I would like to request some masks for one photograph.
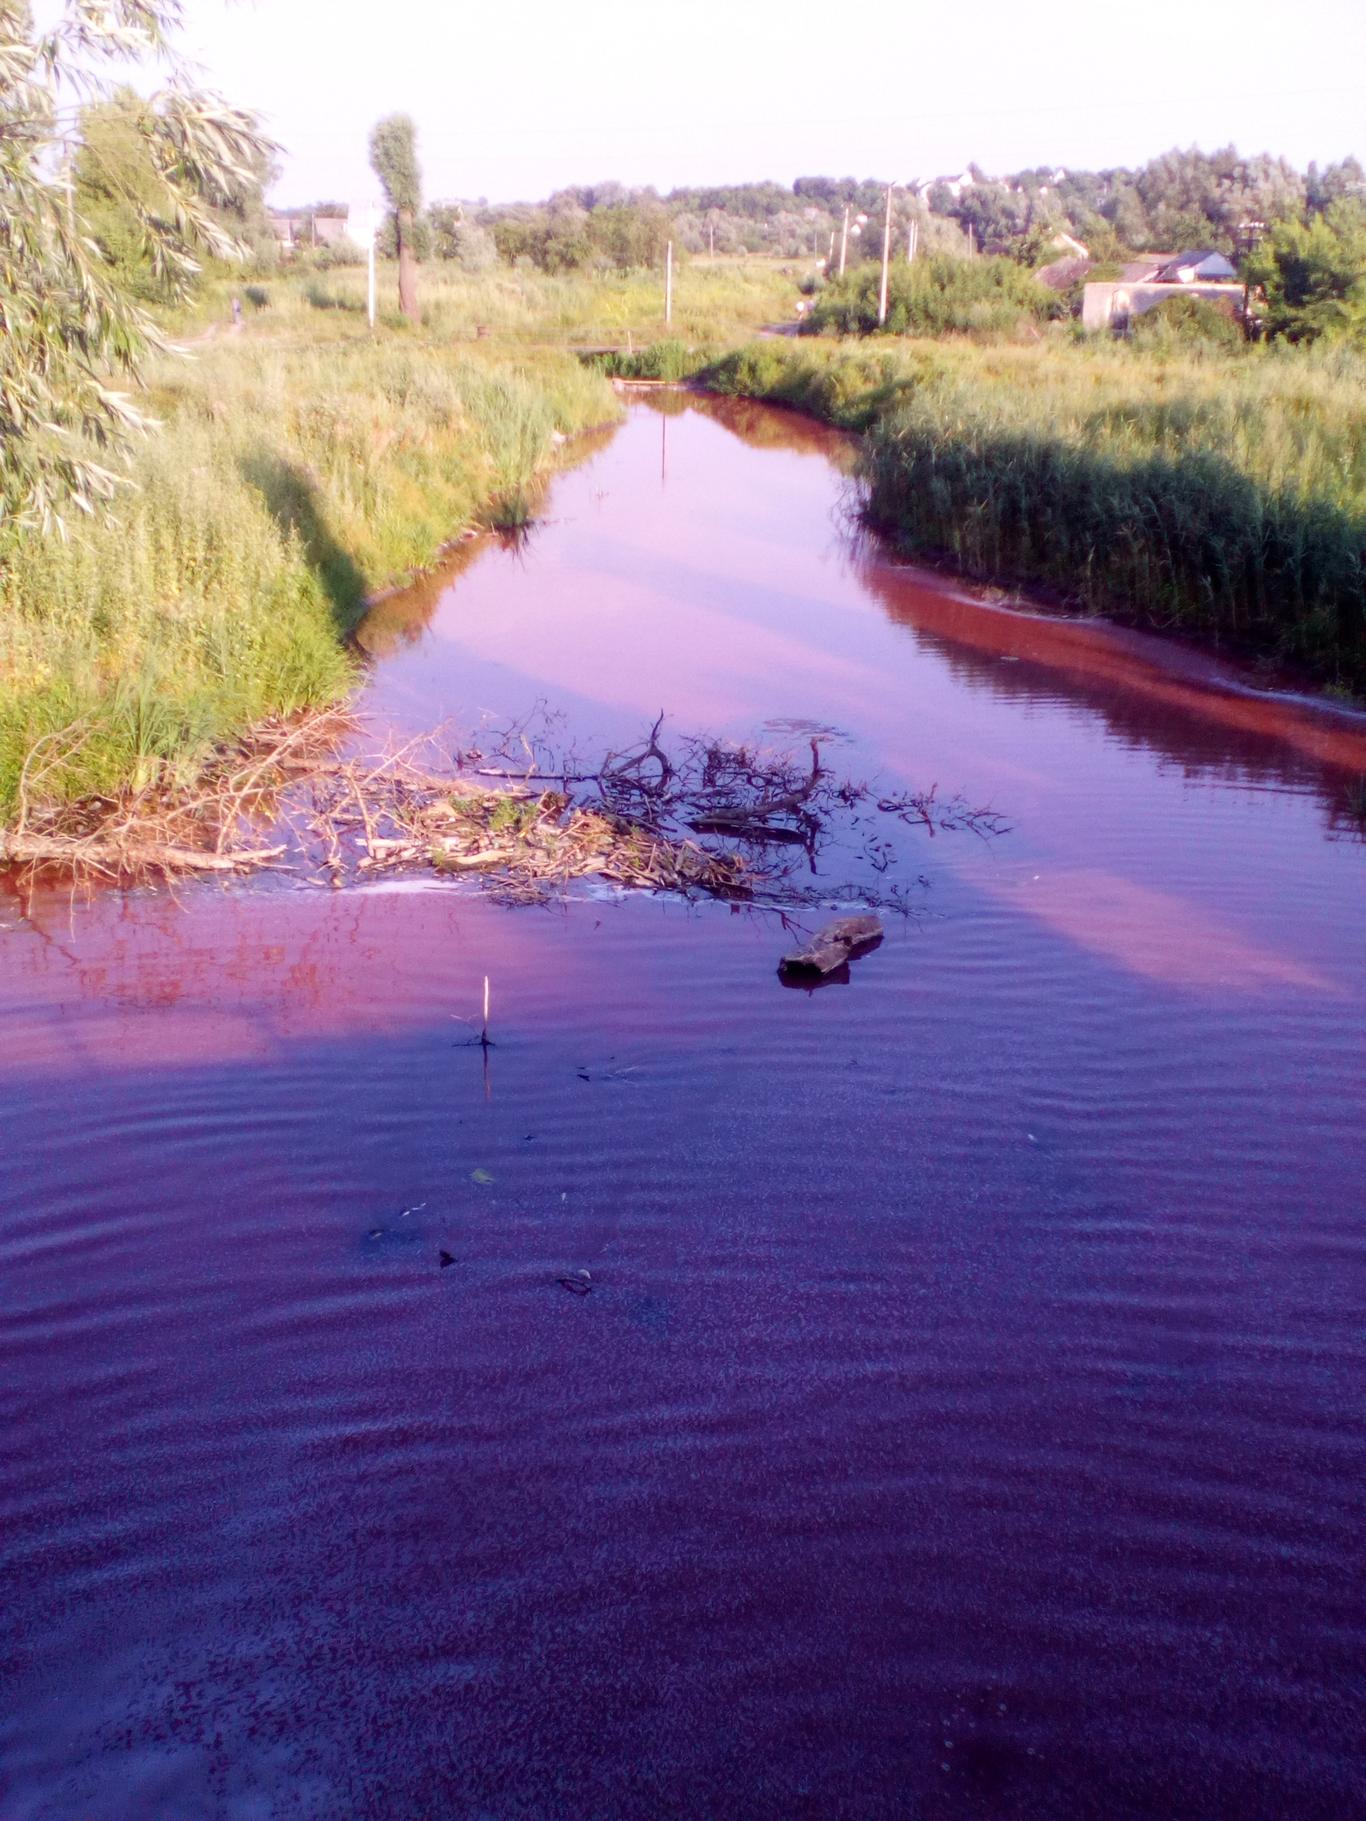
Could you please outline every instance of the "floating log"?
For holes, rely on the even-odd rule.
[[[823,978],[833,973],[851,960],[871,951],[881,943],[884,931],[881,921],[873,915],[855,915],[838,919],[825,926],[802,948],[782,957],[779,966],[780,974],[791,977]]]

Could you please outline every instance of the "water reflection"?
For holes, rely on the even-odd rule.
[[[840,767],[992,796],[1017,824],[1007,842],[922,837],[935,917],[896,927],[836,992],[783,992],[773,970],[792,937],[772,920],[606,893],[522,914],[426,881],[337,894],[276,886],[0,900],[3,1085],[0,1556],[8,1628],[0,1748],[13,1813],[114,1821],[267,1814],[806,1817],[1347,1816],[1360,1792],[1353,1676],[1366,1644],[1355,1587],[1363,1531],[1360,1092],[1366,965],[1362,852],[1324,839],[1322,806],[1357,756],[1358,727],[1216,688],[1121,635],[1000,614],[849,545],[817,426],[680,397],[645,408],[553,492],[540,533],[519,559],[487,541],[370,619],[372,711],[398,727],[527,708],[544,687],[581,733],[641,730],[666,705],[681,725],[801,741],[814,723],[846,730]],[[475,1042],[491,976],[496,1068]]]
[[[1175,767],[1183,778],[1315,794],[1329,833],[1349,840],[1363,835],[1362,781],[1366,776],[1366,717],[1252,692],[1219,663],[1178,643],[1127,630],[993,606],[948,579],[892,561],[878,543],[854,531],[838,478],[851,462],[851,440],[792,411],[673,390],[637,395],[629,425],[596,441],[592,466],[557,483],[552,513],[520,575],[488,544],[466,547],[449,571],[378,607],[361,631],[368,649],[384,656],[414,646],[415,664],[379,675],[370,698],[378,715],[418,728],[496,696],[510,715],[550,698],[585,729],[617,736],[664,705],[677,725],[745,733],[780,710],[861,725],[881,764],[898,761],[907,687],[932,697],[949,764],[975,698],[1070,714]],[[910,666],[867,611],[871,603],[935,665]],[[1012,742],[1011,768],[1037,771],[1038,741],[1033,733]],[[745,451],[819,460],[755,470]],[[651,422],[676,439],[645,455]],[[659,499],[662,462],[672,498]]]
[[[1361,836],[1364,828],[1355,808],[1355,788],[1366,774],[1366,716],[1327,704],[1311,705],[1253,692],[1214,660],[1172,641],[1127,629],[1012,609],[974,598],[933,573],[893,562],[873,539],[856,542],[859,578],[892,620],[944,659],[958,679],[991,698],[1066,702],[1103,720],[1126,744],[1170,759],[1189,778],[1216,777],[1243,784],[1265,783],[1318,792],[1334,833]]]

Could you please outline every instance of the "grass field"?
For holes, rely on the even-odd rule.
[[[761,325],[792,320],[802,263],[758,258],[715,260],[696,258],[675,270],[672,324],[666,328],[662,274],[547,274],[502,266],[470,276],[447,264],[423,267],[419,295],[420,323],[411,329],[397,312],[396,267],[381,264],[377,280],[378,315],[383,332],[439,340],[473,341],[481,329],[501,344],[582,347],[652,342],[669,332],[687,341],[723,346],[748,339]],[[366,310],[366,274],[362,267],[346,267],[247,287],[259,301],[245,297],[247,318],[280,333],[303,333],[310,341],[346,335]],[[225,313],[229,288],[219,285],[204,297],[193,318],[197,323]]]

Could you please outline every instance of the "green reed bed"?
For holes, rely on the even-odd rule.
[[[1187,632],[1214,646],[1300,667],[1321,682],[1354,692],[1366,691],[1366,363],[1345,353],[1268,349],[1163,354],[1115,344],[980,345],[956,341],[901,345],[757,345],[728,357],[703,377],[714,389],[792,404],[865,435],[860,463],[868,518],[911,550],[944,560],[977,579],[1047,587],[1072,603],[1141,624]]]
[[[213,748],[265,717],[336,701],[355,680],[346,640],[369,593],[431,563],[460,529],[497,512],[498,501],[521,495],[554,459],[558,440],[616,414],[609,386],[570,357],[458,348],[413,336],[376,342],[360,332],[326,342],[260,332],[252,322],[243,336],[218,338],[157,366],[151,402],[164,426],[140,449],[134,480],[111,522],[78,520],[66,542],[29,536],[0,547],[0,822],[14,816],[26,757],[29,787],[48,801],[116,791],[161,776],[188,781]],[[81,744],[52,771],[43,768],[59,742],[36,743],[73,727]]]

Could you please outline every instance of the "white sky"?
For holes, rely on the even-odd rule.
[[[623,0],[522,0],[500,6],[426,0],[185,0],[186,43],[229,99],[261,110],[286,151],[277,201],[359,198],[373,189],[365,157],[369,126],[384,112],[413,114],[428,197],[538,198],[568,184],[613,179],[656,187],[819,174],[906,180],[979,162],[991,172],[1053,162],[1085,168],[1135,164],[1176,144],[1273,151],[1302,166],[1366,152],[1366,0],[1093,0],[1090,5],[993,0],[927,6],[920,0],[865,0],[858,6],[795,0],[702,0],[669,9]]]

